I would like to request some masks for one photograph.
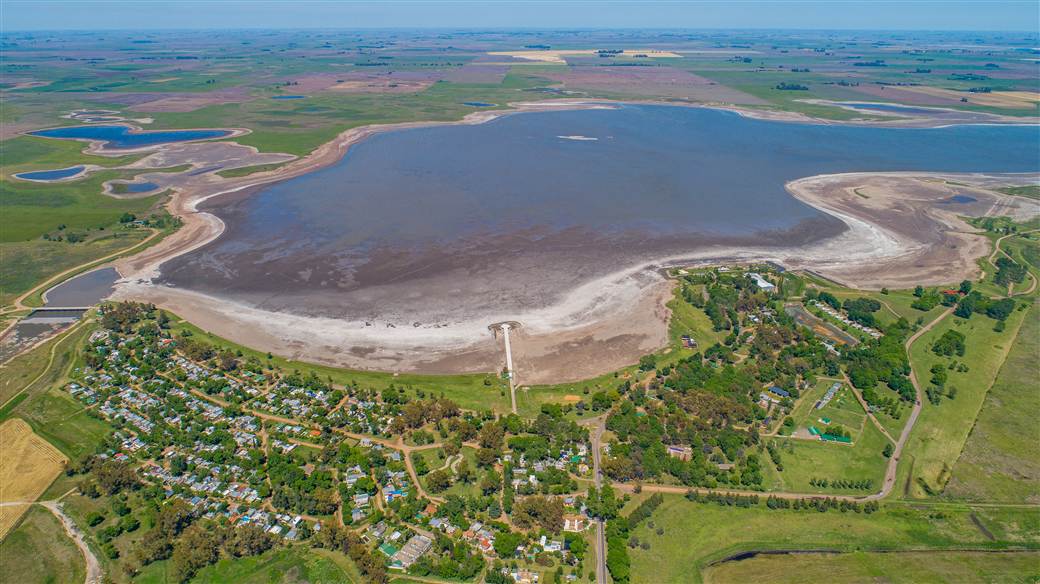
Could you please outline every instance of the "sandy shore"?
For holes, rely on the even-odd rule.
[[[679,255],[633,265],[573,289],[557,304],[515,315],[482,315],[443,327],[393,327],[268,311],[204,294],[152,284],[162,263],[205,245],[220,235],[226,226],[214,215],[198,211],[199,204],[212,197],[246,191],[317,170],[336,162],[354,145],[375,133],[406,128],[453,124],[479,124],[514,112],[613,107],[612,101],[560,100],[513,105],[512,109],[474,112],[458,122],[424,122],[360,127],[348,130],[306,157],[287,162],[276,170],[231,180],[209,173],[175,190],[168,209],[183,220],[184,227],[152,248],[115,264],[122,277],[114,298],[151,301],[214,333],[244,345],[311,362],[356,368],[431,373],[484,372],[500,369],[504,355],[486,325],[503,319],[522,322],[513,344],[520,384],[578,380],[613,370],[667,343],[668,302],[673,285],[659,273],[664,265],[772,260],[792,268],[808,269],[853,286],[869,288],[943,284],[977,274],[975,259],[987,253],[988,241],[960,220],[957,215],[1007,214],[1022,217],[1038,214],[1037,202],[988,191],[987,186],[1036,182],[1037,176],[950,175],[911,173],[826,175],[796,180],[786,186],[793,196],[843,221],[849,228],[840,235],[809,246],[785,248],[704,246]],[[949,205],[950,196],[970,193],[974,203]],[[774,116],[767,112],[766,118],[805,122],[800,115]],[[740,110],[740,114],[760,117],[761,112]],[[970,186],[950,185],[945,179]]]

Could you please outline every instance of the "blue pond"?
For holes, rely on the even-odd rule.
[[[23,180],[44,181],[57,180],[74,176],[85,170],[83,165],[60,169],[21,173],[14,176]]]
[[[307,96],[301,95],[280,95],[278,96],[274,96],[270,99],[281,100],[302,99]]]
[[[231,131],[223,130],[175,130],[153,131],[134,131],[131,127],[120,125],[105,125],[103,126],[74,126],[31,132],[31,135],[48,138],[104,141],[106,148],[117,149],[129,149],[169,143],[218,138],[230,135]]]
[[[125,183],[126,193],[139,193],[148,192],[157,189],[158,185],[152,182],[147,182],[143,183]]]
[[[469,102],[463,102],[463,105],[474,107],[494,107],[496,104],[484,102],[478,102],[473,101]]]

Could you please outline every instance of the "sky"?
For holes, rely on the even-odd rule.
[[[312,28],[701,28],[768,28],[909,30],[1039,31],[1040,27],[1040,0],[726,0],[595,0],[550,1],[546,0],[458,0],[450,1],[424,0],[295,0],[130,0],[108,1],[80,0],[0,0],[0,32],[30,30]]]

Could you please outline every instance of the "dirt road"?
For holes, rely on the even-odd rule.
[[[63,511],[59,501],[45,501],[38,503],[46,508],[60,520],[67,534],[74,542],[84,556],[86,567],[85,584],[101,584],[103,580],[103,574],[98,560],[84,540],[81,532],[72,520]]]

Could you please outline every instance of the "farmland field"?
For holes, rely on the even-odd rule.
[[[0,459],[0,503],[6,503],[0,510],[0,539],[4,538],[13,528],[21,516],[46,489],[63,468],[68,461],[59,451],[35,434],[30,426],[20,419],[11,419],[0,425],[0,442],[3,446],[4,454]]]

